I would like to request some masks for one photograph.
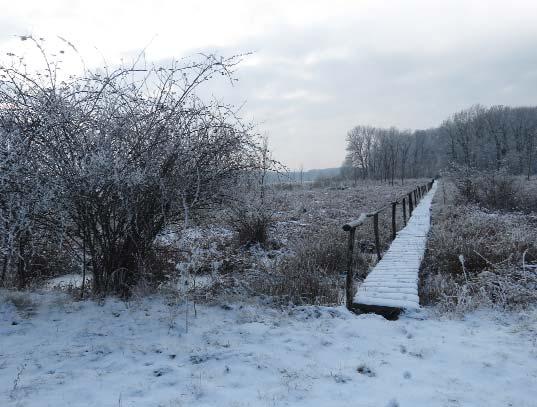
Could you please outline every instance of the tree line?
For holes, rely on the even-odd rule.
[[[393,182],[399,179],[434,176],[450,165],[457,165],[467,168],[488,171],[502,170],[514,175],[524,175],[528,178],[537,171],[535,162],[537,135],[537,107],[520,107],[494,106],[487,108],[480,105],[476,105],[452,115],[437,127],[424,130],[400,130],[394,127],[388,129],[361,125],[350,130],[347,135],[347,153],[342,172],[346,178],[372,178]]]

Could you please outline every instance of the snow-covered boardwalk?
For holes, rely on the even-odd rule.
[[[432,199],[436,190],[437,184],[436,181],[430,190],[422,199],[414,210],[406,226],[399,232],[386,253],[369,274],[354,297],[354,305],[363,311],[379,311],[384,314],[389,313],[397,315],[404,309],[410,310],[419,308],[418,285],[418,273],[425,250],[427,237],[430,227],[430,211]]]

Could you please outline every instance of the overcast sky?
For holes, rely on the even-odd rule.
[[[346,0],[317,1],[311,0],[217,0],[211,1],[81,0],[0,0],[0,47],[3,54],[15,46],[15,34],[29,34],[49,37],[59,35],[76,44],[90,64],[100,64],[103,58],[113,64],[131,57],[147,46],[147,59],[155,61],[184,56],[196,51],[219,52],[225,55],[254,51],[237,70],[239,81],[235,87],[214,87],[215,96],[239,104],[246,102],[242,116],[257,123],[259,132],[268,136],[275,156],[292,168],[318,168],[339,166],[345,157],[345,133],[356,124],[367,124],[415,129],[435,126],[452,113],[476,103],[484,104],[537,105],[537,0]]]

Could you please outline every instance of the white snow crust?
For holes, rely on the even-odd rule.
[[[438,319],[426,308],[390,322],[375,314],[355,316],[344,308],[304,307],[277,310],[258,304],[226,304],[215,306],[197,306],[197,318],[190,304],[187,333],[185,307],[172,308],[161,296],[128,303],[110,299],[100,305],[92,301],[75,302],[59,293],[28,294],[36,305],[29,316],[23,316],[11,302],[2,300],[0,290],[0,407],[83,406],[87,407],[128,406],[216,406],[221,407],[258,406],[301,406],[308,407],[369,406],[432,407],[441,406],[534,407],[537,399],[537,312],[522,314],[502,314],[492,311],[475,312],[462,320]]]

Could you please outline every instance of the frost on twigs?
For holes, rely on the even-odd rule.
[[[170,62],[167,66],[153,66],[140,57],[132,65],[108,66],[75,74],[64,73],[62,61],[77,52],[73,45],[62,40],[61,49],[34,37],[24,37],[21,46],[29,46],[35,53],[13,53],[0,67],[0,224],[2,261],[1,284],[27,286],[34,277],[65,267],[92,274],[91,284],[95,294],[115,293],[126,296],[142,278],[148,282],[159,276],[155,269],[154,240],[169,223],[181,220],[186,227],[196,211],[223,203],[238,177],[254,168],[259,147],[250,127],[239,120],[234,108],[219,102],[205,102],[196,95],[197,88],[215,75],[223,75],[231,80],[240,56],[225,58],[210,54]],[[57,258],[40,256],[47,250],[52,253],[62,253]]]

